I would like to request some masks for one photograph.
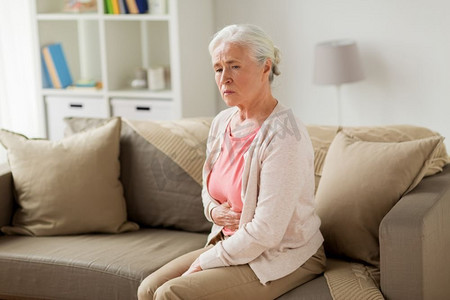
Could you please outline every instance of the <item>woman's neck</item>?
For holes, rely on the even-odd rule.
[[[276,106],[278,102],[273,96],[263,101],[259,101],[255,104],[247,107],[238,106],[239,110],[233,117],[230,123],[230,127],[232,135],[237,136],[245,136],[249,133],[260,127],[273,111]]]
[[[278,102],[278,101],[271,95],[265,99],[261,99],[256,101],[247,106],[238,106],[239,109],[237,122],[249,122],[249,121],[257,123],[261,125],[267,118],[272,112]]]

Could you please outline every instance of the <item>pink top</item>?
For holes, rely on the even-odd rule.
[[[256,135],[259,129],[259,128],[256,129],[248,135],[243,137],[236,137],[232,136],[230,127],[228,124],[220,155],[212,169],[208,179],[208,189],[210,196],[217,200],[221,204],[227,202],[233,211],[241,213],[243,205],[241,193],[242,187],[242,174],[244,166],[244,155],[250,146]],[[231,236],[236,231],[225,228],[222,231],[224,235]]]

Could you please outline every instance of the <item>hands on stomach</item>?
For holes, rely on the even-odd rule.
[[[211,211],[211,216],[213,220],[214,223],[220,226],[222,226],[226,229],[233,231],[238,230],[240,218],[242,213],[233,211],[230,206],[227,202],[226,202],[216,207]]]

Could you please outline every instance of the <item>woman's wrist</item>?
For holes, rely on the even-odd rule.
[[[214,209],[218,207],[219,206],[213,206],[210,211],[210,216],[213,223],[217,225],[217,224],[214,219],[213,213]]]

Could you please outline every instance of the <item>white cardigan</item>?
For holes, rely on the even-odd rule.
[[[202,269],[244,264],[248,263],[262,284],[284,277],[297,269],[316,253],[324,241],[319,229],[321,219],[315,214],[314,193],[314,153],[308,133],[305,127],[293,114],[291,110],[278,103],[274,110],[263,124],[250,147],[244,156],[245,163],[242,178],[242,192],[243,208],[239,228],[234,235],[218,243],[199,257]],[[233,115],[238,112],[238,108],[234,107],[223,111],[213,120],[207,145],[207,157],[203,171],[203,183],[202,198],[207,219],[212,222],[210,211],[220,204],[210,196],[207,189],[206,180],[220,153],[227,125]],[[207,242],[221,233],[222,227],[214,224]]]

